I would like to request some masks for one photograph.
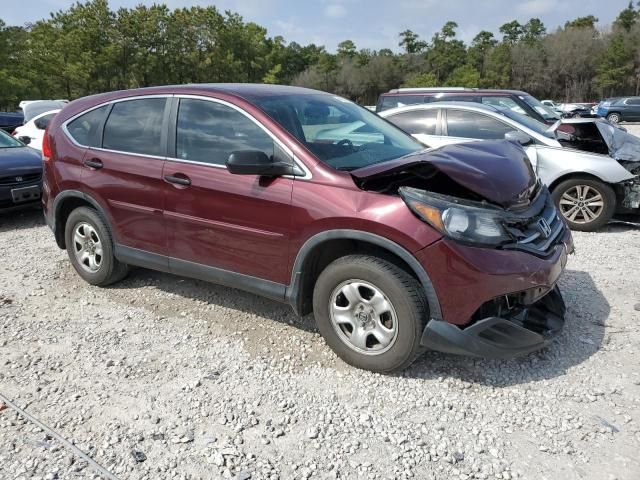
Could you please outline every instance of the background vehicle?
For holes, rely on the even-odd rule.
[[[624,121],[640,121],[640,97],[621,97],[605,99],[597,105],[597,115],[605,118],[611,122],[616,123]]]
[[[22,125],[24,120],[23,112],[0,112],[0,129],[10,133],[14,131],[16,127]]]
[[[548,124],[553,124],[560,118],[558,114],[527,93],[522,91],[464,88],[400,88],[381,95],[378,100],[376,111],[381,112],[391,108],[395,108],[408,105],[445,101],[449,102],[454,101],[474,102],[499,108],[506,108]]]
[[[318,328],[334,351],[348,363],[371,370],[388,371],[408,366],[426,347],[461,354],[507,357],[527,353],[545,345],[563,326],[564,305],[556,284],[572,247],[571,236],[546,189],[541,187],[520,145],[502,141],[448,146],[436,152],[424,152],[421,143],[371,112],[337,96],[295,87],[223,84],[149,88],[98,95],[73,102],[52,119],[43,144],[46,186],[43,198],[46,219],[79,275],[93,285],[106,285],[124,277],[130,264],[226,284],[288,303],[300,314],[314,312]],[[350,133],[335,141],[317,138],[360,121],[377,140],[358,145]]]
[[[40,114],[30,120],[25,124],[16,128],[12,133],[12,135],[24,143],[37,150],[41,151],[44,132],[52,118],[61,110],[56,108],[56,110],[48,111]]]
[[[40,153],[22,143],[5,132],[0,130],[0,210],[32,204],[40,201],[42,172],[42,158]]]
[[[542,123],[508,109],[499,109],[491,106],[457,102],[411,106],[385,111],[380,115],[414,136],[426,145],[436,147],[449,144],[478,140],[513,139],[525,145],[526,152],[541,180],[547,184],[570,227],[577,230],[592,231],[607,223],[615,212],[639,211],[640,205],[640,145],[634,146],[640,139],[624,132],[601,120],[593,119],[563,119],[550,128]],[[626,145],[624,157],[619,157],[610,144]],[[604,135],[616,135],[617,142],[607,141]]]
[[[69,102],[65,100],[39,100],[35,101],[22,102],[23,104],[22,109],[24,113],[24,122],[25,124],[43,113],[62,109]]]

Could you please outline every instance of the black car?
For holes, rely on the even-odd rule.
[[[41,152],[27,146],[0,129],[0,210],[33,204],[39,202],[41,194],[42,171],[43,169]]]
[[[597,115],[605,118],[614,124],[623,121],[640,121],[640,97],[636,96],[637,97],[623,97],[606,99],[599,103],[597,107]]]
[[[376,113],[392,108],[408,105],[441,101],[463,101],[480,103],[498,108],[506,108],[531,117],[546,124],[552,125],[561,118],[557,113],[526,92],[511,90],[482,89],[472,88],[448,87],[450,88],[404,88],[394,89],[380,95],[376,107]]]
[[[24,117],[23,113],[19,112],[0,112],[0,129],[1,129],[9,133],[13,132],[13,130],[24,123]]]

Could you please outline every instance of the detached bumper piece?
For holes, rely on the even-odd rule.
[[[557,285],[540,299],[529,305],[511,306],[507,314],[486,317],[464,328],[439,320],[430,320],[422,334],[422,344],[430,349],[448,353],[497,359],[514,357],[524,355],[544,347],[560,332],[564,324],[565,305]]]

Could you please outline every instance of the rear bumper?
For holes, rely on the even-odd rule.
[[[526,354],[544,347],[560,332],[564,324],[565,305],[558,287],[556,286],[542,298],[527,306],[514,306],[506,315],[483,318],[464,328],[452,324],[441,320],[430,320],[422,334],[422,344],[430,349],[447,353],[492,358],[510,358]]]

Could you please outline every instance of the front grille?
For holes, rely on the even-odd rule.
[[[532,215],[527,218],[517,218],[511,219],[506,222],[506,227],[513,237],[515,241],[512,243],[504,246],[503,248],[524,250],[534,254],[543,255],[549,253],[562,237],[566,227],[563,221],[560,217],[551,197],[546,189],[544,189],[539,202],[534,202]]]
[[[27,174],[6,176],[0,177],[0,186],[19,186],[28,184],[36,182],[40,180],[42,175],[40,172],[35,173],[31,173]]]

